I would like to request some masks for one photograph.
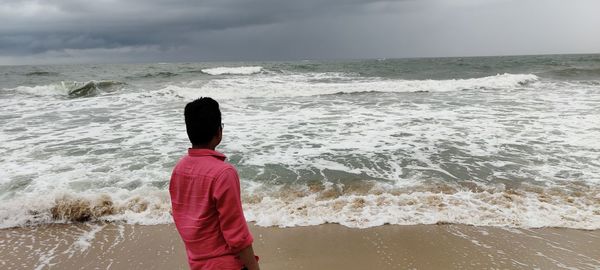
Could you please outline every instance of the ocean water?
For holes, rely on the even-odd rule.
[[[219,148],[239,170],[246,218],[262,226],[298,226],[332,223],[361,228],[390,224],[423,224],[452,223],[530,228],[541,227],[600,229],[600,55],[535,56],[276,62],[222,63],[163,63],[120,65],[0,66],[0,228],[58,222],[108,221],[147,224],[171,223],[168,186],[171,169],[189,146],[182,117],[184,104],[200,96],[211,96],[220,102],[225,126],[223,143]]]

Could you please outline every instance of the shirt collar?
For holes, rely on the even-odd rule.
[[[213,156],[221,160],[225,160],[226,158],[227,157],[223,154],[217,151],[209,149],[204,149],[188,148],[188,155],[191,156],[197,157],[200,156]]]

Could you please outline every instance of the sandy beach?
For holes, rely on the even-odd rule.
[[[424,225],[406,226],[388,225],[365,229],[355,229],[337,225],[327,225],[287,228],[269,228],[250,226],[255,238],[255,250],[261,257],[261,269],[575,269],[598,269],[600,265],[600,230],[591,231],[555,228],[531,229],[518,229],[495,227],[481,227],[458,225]],[[107,223],[103,224],[65,224],[6,229],[0,231],[0,268],[5,269],[187,269],[184,247],[173,225],[145,226]]]

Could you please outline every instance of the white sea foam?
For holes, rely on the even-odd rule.
[[[202,69],[201,71],[204,73],[211,75],[247,75],[259,73],[263,70],[263,67],[257,66],[242,66],[240,67],[221,67]]]

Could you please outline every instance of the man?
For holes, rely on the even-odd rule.
[[[196,100],[187,104],[184,111],[187,133],[193,147],[188,150],[188,154],[181,159],[173,170],[169,188],[172,205],[172,214],[178,231],[185,244],[189,264],[191,269],[226,269],[239,270],[245,268],[252,270],[260,269],[252,248],[253,238],[248,228],[241,206],[239,177],[235,168],[224,161],[226,157],[214,149],[222,141],[222,131],[221,114],[218,103],[213,99],[205,97]]]

